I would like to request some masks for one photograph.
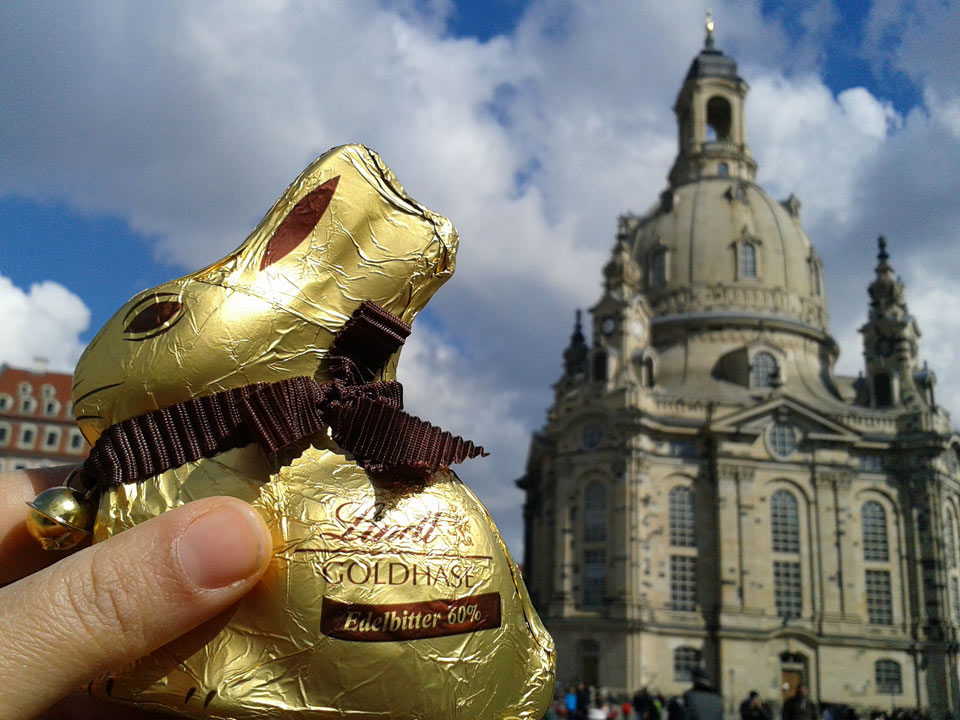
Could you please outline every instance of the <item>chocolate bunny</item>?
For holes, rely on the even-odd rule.
[[[95,448],[87,467],[102,487],[93,535],[97,542],[189,500],[223,494],[242,498],[258,508],[274,532],[274,559],[260,584],[227,616],[91,687],[93,693],[199,718],[540,718],[553,693],[553,644],[532,607],[519,573],[485,508],[446,466],[479,453],[480,449],[403,413],[395,373],[400,344],[415,316],[453,271],[458,238],[450,222],[413,201],[376,154],[357,145],[333,149],[305,169],[236,252],[196,273],[138,294],[112,317],[87,348],[75,371],[74,410],[79,426]]]

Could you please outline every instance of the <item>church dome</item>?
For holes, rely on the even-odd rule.
[[[819,259],[799,221],[799,202],[793,197],[783,203],[774,200],[755,183],[734,177],[713,176],[675,186],[663,194],[659,203],[645,216],[636,221],[633,239],[633,256],[643,275],[643,289],[658,324],[673,320],[714,319],[725,324],[735,320],[806,326],[823,334],[829,331]]]
[[[669,187],[661,196],[660,202],[642,218],[627,217],[621,232],[630,240],[633,258],[642,273],[640,288],[649,302],[655,326],[752,326],[793,331],[822,340],[827,338],[828,322],[819,260],[799,221],[800,202],[793,196],[778,203],[755,184],[756,165],[746,141],[744,103],[749,86],[738,74],[735,61],[714,48],[711,33],[705,46],[692,63],[674,107],[678,125],[678,154],[669,176]]]

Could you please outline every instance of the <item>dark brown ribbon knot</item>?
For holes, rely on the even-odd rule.
[[[400,348],[410,331],[409,325],[373,303],[365,302],[348,320],[330,348],[328,370],[332,379],[322,384],[309,377],[294,377],[271,383],[257,383],[196,398],[129,419],[108,428],[101,435],[84,464],[79,482],[104,490],[119,483],[136,482],[193,461],[256,442],[270,454],[328,427],[333,441],[353,455],[359,465],[372,474],[397,476],[409,480],[422,479],[451,464],[486,454],[483,448],[406,413],[402,408],[402,386],[396,381],[373,381],[394,352]]]

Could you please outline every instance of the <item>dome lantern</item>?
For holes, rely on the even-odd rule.
[[[713,19],[708,15],[705,45],[691,65],[674,107],[678,124],[680,152],[669,175],[671,187],[709,177],[733,177],[751,181],[755,180],[756,166],[746,142],[744,126],[744,103],[748,85],[738,74],[736,62],[714,47]]]

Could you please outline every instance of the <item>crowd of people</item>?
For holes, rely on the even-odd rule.
[[[544,720],[673,720],[724,720],[724,702],[721,694],[711,686],[707,673],[702,668],[695,668],[691,673],[692,687],[683,694],[668,699],[643,687],[630,699],[614,697],[582,682],[559,690]],[[810,696],[809,687],[802,683],[779,709],[763,699],[757,691],[751,691],[739,705],[740,720],[861,720],[861,715],[853,708],[844,704],[825,704],[820,708]],[[869,720],[931,720],[929,715],[918,710],[897,708],[891,712],[875,710],[868,714]],[[951,716],[943,720],[954,720]]]

